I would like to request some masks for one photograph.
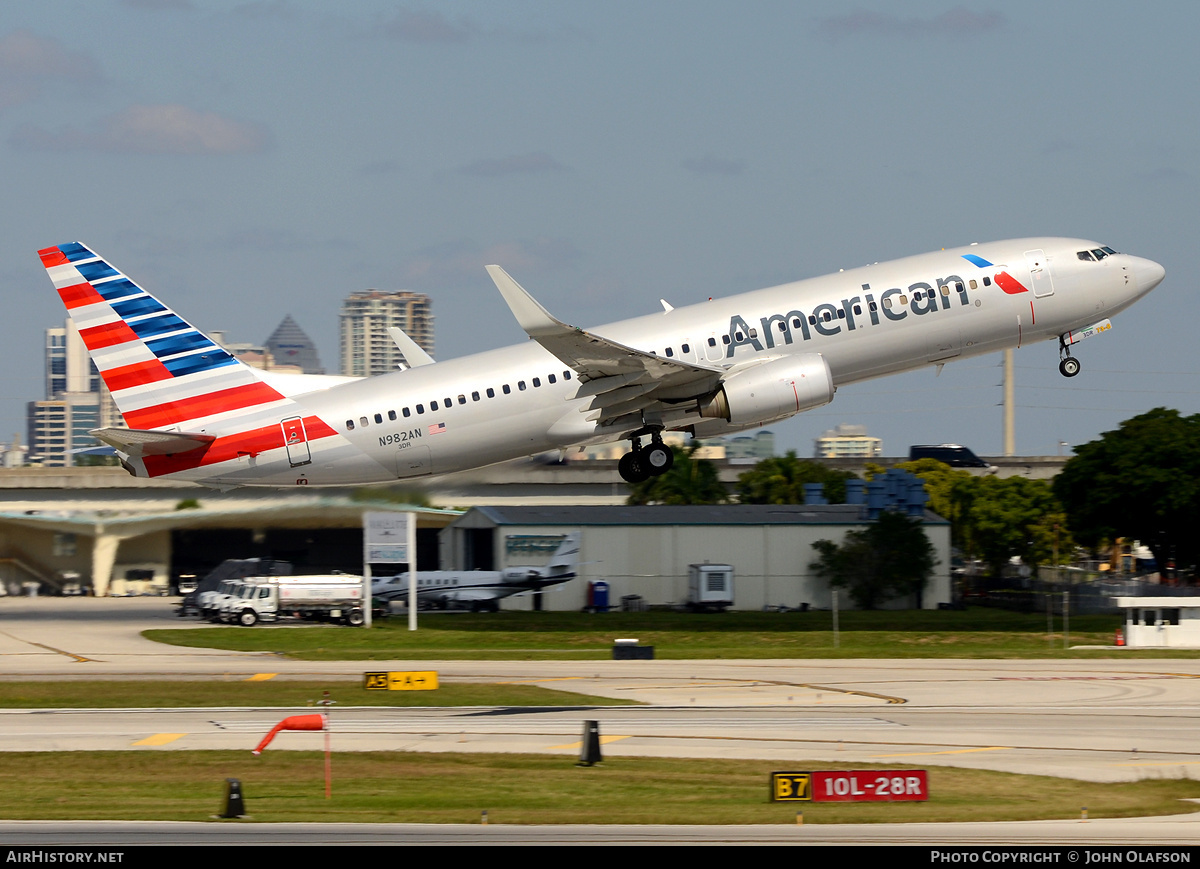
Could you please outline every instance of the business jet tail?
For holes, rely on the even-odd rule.
[[[547,568],[547,575],[551,577],[567,575],[574,575],[579,561],[581,549],[581,536],[579,532],[572,532],[566,536],[551,558]]]

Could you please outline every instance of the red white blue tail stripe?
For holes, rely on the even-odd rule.
[[[39,250],[40,257],[129,429],[208,433],[216,437],[206,449],[173,455],[148,456],[134,464],[143,464],[148,477],[204,466],[210,466],[285,448],[280,419],[301,417],[309,440],[336,435],[333,430],[317,417],[305,417],[291,400],[263,381],[256,370],[242,363],[83,244],[71,243]]]
[[[128,427],[136,429],[156,429],[179,426],[186,427],[227,413],[287,400],[211,340],[82,244],[70,243],[38,252],[49,274]]]

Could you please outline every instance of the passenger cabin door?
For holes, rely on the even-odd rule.
[[[1047,264],[1045,255],[1043,250],[1039,249],[1025,252],[1025,256],[1030,273],[1031,281],[1031,289],[1036,297],[1043,297],[1052,295],[1054,291],[1051,274]]]
[[[281,420],[281,428],[291,468],[311,464],[311,455],[302,417],[293,417]]]

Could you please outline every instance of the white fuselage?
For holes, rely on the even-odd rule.
[[[605,325],[588,331],[611,341],[665,358],[734,371],[792,354],[821,354],[836,386],[1050,339],[1092,325],[1126,308],[1161,281],[1163,269],[1151,261],[1119,253],[1086,262],[1078,254],[1101,246],[1079,239],[1035,238],[976,245],[914,256]],[[544,451],[626,438],[633,432],[626,420],[607,425],[587,413],[592,394],[569,367],[537,343],[531,342],[291,396],[305,417],[317,417],[333,431],[307,440],[305,456],[280,448],[174,472],[174,476],[214,485],[329,485],[382,482],[467,469]],[[711,436],[746,429],[772,419],[727,421],[700,416],[696,400],[682,400],[661,407],[661,426]],[[200,430],[220,435],[237,421],[215,419]]]

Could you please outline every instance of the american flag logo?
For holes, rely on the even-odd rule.
[[[437,424],[430,425],[427,430],[429,435],[433,435],[443,433],[446,431],[446,427],[445,423],[435,423]]]

